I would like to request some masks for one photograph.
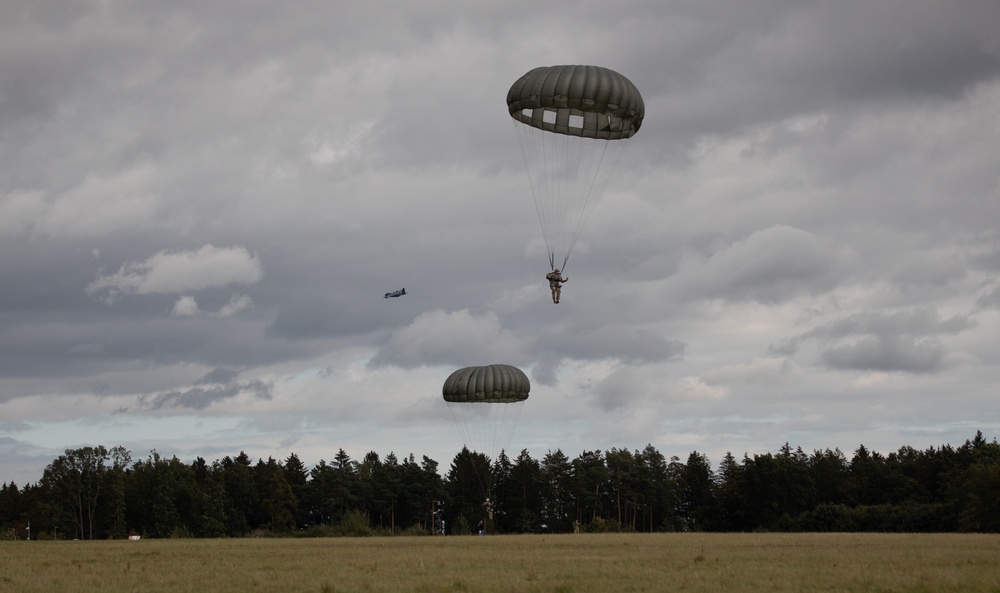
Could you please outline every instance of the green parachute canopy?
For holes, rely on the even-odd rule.
[[[604,192],[631,139],[639,129],[645,115],[644,101],[635,85],[621,74],[603,67],[584,65],[564,65],[536,68],[523,75],[508,90],[507,103],[529,179],[551,268],[555,269],[557,259],[561,259],[563,272],[594,205]]]
[[[532,127],[557,133],[599,139],[616,139],[629,138],[637,132],[645,115],[643,99],[634,84],[621,74],[603,67],[584,65],[564,65],[535,68],[518,79],[508,91],[507,102],[510,115],[516,120]]]
[[[522,370],[509,365],[496,364],[492,365],[462,368],[452,373],[445,382],[443,388],[444,401],[451,403],[475,403],[498,404],[519,402],[528,398],[530,387],[529,379]]]

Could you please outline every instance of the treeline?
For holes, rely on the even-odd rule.
[[[344,450],[308,469],[295,453],[280,461],[271,458],[254,461],[244,453],[209,463],[200,457],[189,463],[153,453],[136,462],[125,448],[89,447],[69,450],[47,466],[39,483],[22,486],[5,482],[0,490],[0,539],[22,539],[30,533],[38,539],[153,537],[239,537],[259,535],[331,536],[336,535],[415,534],[521,533],[627,531],[799,531],[1000,532],[1000,445],[978,433],[959,447],[946,445],[921,451],[906,446],[885,456],[861,446],[849,458],[838,449],[806,452],[786,445],[776,453],[724,457],[714,469],[706,455],[694,451],[682,462],[678,457],[666,458],[651,445],[640,450],[585,451],[572,460],[558,449],[536,459],[523,450],[514,460],[502,453],[494,461],[463,448],[442,476],[433,459],[370,453],[355,461]]]

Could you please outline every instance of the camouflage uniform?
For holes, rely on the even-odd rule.
[[[559,269],[556,269],[546,275],[546,279],[549,280],[550,289],[551,289],[553,303],[557,304],[559,303],[561,288],[561,283],[568,282],[568,277],[562,277]]]

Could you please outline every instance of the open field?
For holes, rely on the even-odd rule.
[[[272,592],[601,592],[653,591],[738,593],[743,592],[1000,592],[1000,535],[934,534],[584,534],[556,535],[204,540],[190,539],[126,541],[0,541],[0,592],[36,593]]]

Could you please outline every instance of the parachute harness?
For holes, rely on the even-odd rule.
[[[554,270],[557,256],[561,256],[563,270],[596,203],[607,187],[616,167],[622,159],[629,142],[628,138],[613,141],[592,139],[548,132],[512,120],[529,180],[530,187],[549,258],[550,268]]]

